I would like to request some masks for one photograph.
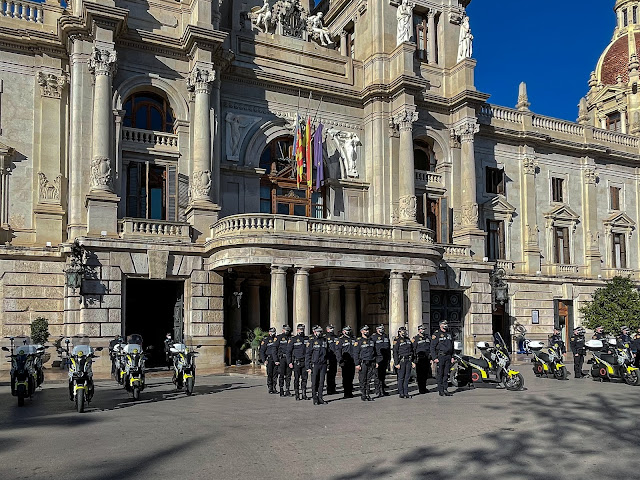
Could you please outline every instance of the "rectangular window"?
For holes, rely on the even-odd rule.
[[[486,167],[486,192],[496,194],[504,194],[505,191],[504,186],[504,170],[490,167]]]
[[[570,264],[569,231],[568,227],[554,227],[554,259],[556,264]]]
[[[615,112],[606,116],[606,129],[611,131],[620,132],[622,131],[621,115],[619,112]]]
[[[621,233],[613,233],[613,247],[612,251],[613,267],[616,268],[627,268],[626,253],[626,247],[625,234]]]
[[[127,173],[127,198],[126,213],[127,217],[161,220],[176,220],[177,214],[178,177],[175,166],[166,167],[148,162],[134,162],[129,162]]]
[[[563,190],[563,179],[555,177],[553,177],[551,181],[552,183],[552,202],[562,203],[564,201]]]
[[[638,23],[637,18],[638,8],[637,6],[633,6],[632,14],[633,24],[637,24]]]
[[[624,9],[623,12],[623,25],[624,27],[628,26],[628,14],[627,9]]]
[[[504,223],[503,221],[487,220],[487,258],[492,261],[506,258],[505,257],[505,246]]]
[[[610,202],[611,210],[619,210],[620,208],[620,188],[611,186],[610,189]]]

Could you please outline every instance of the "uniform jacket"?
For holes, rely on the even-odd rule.
[[[288,357],[288,363],[293,363],[294,360],[302,360],[304,363],[306,360],[306,350],[309,340],[307,336],[299,334],[292,337],[289,344]]]
[[[553,346],[557,344],[560,349],[560,352],[564,354],[565,352],[566,354],[566,347],[564,342],[562,339],[561,335],[553,335],[549,338],[549,342],[550,346]]]
[[[277,358],[280,359],[284,357],[289,364],[290,362],[290,358],[289,353],[292,340],[291,336],[283,333],[277,336],[278,345],[277,354]]]
[[[263,363],[267,360],[267,357],[271,357],[275,361],[277,361],[278,345],[278,338],[275,336],[269,336],[264,338],[261,342],[259,351],[260,359]]]
[[[353,362],[353,344],[355,341],[355,337],[343,335],[335,340],[335,350],[338,362]]]
[[[312,364],[319,365],[326,364],[329,350],[329,344],[327,339],[323,336],[316,337],[314,336],[309,338],[309,342],[306,349],[306,368],[307,370],[311,369]]]
[[[377,363],[381,363],[384,361],[390,361],[391,357],[391,340],[387,334],[382,334],[374,333],[370,338],[375,343],[377,356],[376,361]]]
[[[413,361],[414,349],[414,345],[412,341],[408,336],[404,337],[399,336],[394,338],[393,343],[393,358],[396,365],[400,363],[401,358],[407,358],[411,361]]]
[[[585,343],[586,343],[584,335],[577,336],[575,335],[570,338],[570,347],[571,351],[575,354],[582,355],[586,355],[586,348]]]
[[[335,342],[338,337],[334,333],[330,332],[326,332],[323,334],[327,341],[328,341],[329,347],[328,355],[332,358],[336,356],[335,347]]]
[[[445,332],[438,330],[431,336],[431,355],[434,359],[440,356],[452,356],[454,352],[454,343],[452,334],[449,332]]]
[[[631,345],[631,349],[634,353],[639,351],[640,349],[640,333],[636,333],[633,337],[633,339]]]
[[[377,356],[376,349],[376,345],[372,338],[360,337],[355,340],[353,344],[353,353],[354,361],[356,366],[360,364],[365,361],[375,361]]]
[[[430,354],[430,345],[431,339],[427,334],[421,335],[419,334],[413,337],[412,342],[414,346],[414,352],[417,357],[428,357]]]

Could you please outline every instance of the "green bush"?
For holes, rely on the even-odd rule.
[[[43,345],[47,342],[50,335],[48,328],[49,325],[47,319],[41,317],[37,317],[31,324],[31,342],[34,344],[41,344]]]
[[[252,330],[245,331],[245,340],[240,350],[245,350],[249,348],[259,349],[261,342],[269,333],[264,331],[259,327],[257,327]]]
[[[634,332],[640,325],[640,294],[632,281],[627,277],[614,277],[603,287],[597,289],[594,293],[592,301],[586,302],[579,310],[584,316],[583,325],[591,329],[602,326],[607,333],[615,335],[620,334],[620,327],[627,325]]]

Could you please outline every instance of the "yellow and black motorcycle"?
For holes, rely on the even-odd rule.
[[[173,359],[174,372],[172,381],[180,391],[184,385],[187,395],[191,395],[193,393],[195,382],[195,357],[199,354],[195,351],[202,346],[200,345],[190,349],[184,343],[176,343],[169,349]]]
[[[524,378],[519,372],[510,368],[510,356],[506,344],[498,332],[494,336],[494,345],[492,346],[487,342],[478,342],[476,346],[482,354],[479,358],[462,355],[462,348],[459,342],[454,342],[454,356],[456,360],[452,366],[450,374],[451,383],[455,387],[462,387],[479,383],[497,383],[498,387],[502,387],[512,391],[524,390]]]
[[[533,372],[538,377],[545,375],[547,376],[551,374],[558,380],[566,380],[568,375],[567,369],[563,361],[560,345],[556,344],[548,346],[545,352],[543,351],[544,345],[541,341],[530,341],[529,347],[533,355],[531,361],[533,364]]]
[[[639,368],[633,366],[633,361],[629,344],[620,342],[614,338],[610,338],[606,340],[606,344],[601,340],[590,340],[586,342],[587,349],[591,351],[592,357],[587,363],[591,364],[591,375],[594,380],[605,381],[615,378],[620,378],[629,385],[638,386],[640,382]]]
[[[123,384],[126,390],[131,393],[134,400],[139,400],[141,391],[144,390],[146,384],[145,379],[145,363],[146,357],[142,347],[143,341],[142,337],[137,334],[128,335],[127,343],[122,350],[123,363],[121,373]]]

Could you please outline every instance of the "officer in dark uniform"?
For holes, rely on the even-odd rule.
[[[449,373],[451,367],[454,350],[454,344],[453,337],[448,331],[448,325],[446,320],[439,321],[439,329],[432,335],[431,342],[431,354],[433,362],[437,364],[437,377],[438,391],[440,396],[451,396],[452,394],[447,390]]]
[[[276,384],[278,376],[278,370],[279,362],[277,358],[278,348],[278,340],[276,336],[276,330],[274,326],[269,329],[269,335],[261,341],[259,352],[260,359],[267,367],[267,384],[270,395],[277,393],[276,388]]]
[[[355,374],[355,365],[353,357],[353,344],[355,340],[352,334],[352,330],[350,326],[345,326],[342,331],[342,336],[337,339],[335,343],[335,350],[338,363],[341,367],[343,391],[344,391],[344,399],[353,398],[353,382]]]
[[[289,366],[293,371],[294,375],[294,389],[296,401],[309,399],[306,393],[308,374],[306,367],[306,350],[309,340],[305,333],[305,324],[297,324],[297,334],[291,340],[288,360]],[[302,392],[301,397],[299,392]]]
[[[335,339],[336,341],[335,328],[333,325],[327,325],[326,330],[325,337],[329,345],[329,350],[327,358],[327,372],[326,376],[327,386],[327,394],[331,395],[336,393],[337,359],[335,349]]]
[[[563,356],[566,352],[566,347],[562,337],[560,328],[554,327],[553,334],[549,339],[549,346],[556,347],[556,345],[560,352]]]
[[[328,341],[322,334],[322,327],[316,325],[313,329],[313,337],[309,341],[306,351],[306,365],[307,371],[311,376],[313,405],[320,405],[329,403],[323,399],[323,392],[325,379],[327,368],[327,361],[329,349]]]
[[[383,324],[376,326],[376,333],[371,336],[371,340],[375,343],[377,358],[376,356],[377,369],[375,377],[375,386],[377,397],[388,396],[389,394],[386,390],[386,373],[390,363],[391,357],[391,342],[389,337],[385,332],[385,328]]]
[[[353,352],[355,367],[359,374],[359,381],[362,401],[372,401],[370,394],[370,383],[375,373],[378,366],[376,363],[376,346],[373,340],[369,336],[369,327],[365,324],[361,329],[361,336],[353,344]]]
[[[602,340],[606,339],[606,334],[604,333],[604,329],[602,326],[598,326],[597,328],[596,326],[595,332],[592,337],[592,339],[597,340]]]
[[[416,370],[416,379],[418,386],[418,390],[420,394],[427,394],[427,381],[431,373],[430,348],[430,338],[428,334],[426,326],[423,324],[418,327],[418,333],[412,340],[414,351],[414,366]]]
[[[586,354],[586,343],[584,333],[584,329],[581,327],[576,327],[573,332],[573,336],[570,339],[570,348],[574,356],[574,378],[579,379],[585,377],[582,371],[582,367],[584,362],[584,358]]]
[[[176,342],[173,340],[171,332],[167,332],[166,337],[164,341],[164,345],[165,361],[169,370],[170,370],[173,365],[173,360],[171,352],[171,349]],[[109,348],[111,352],[111,343]]]
[[[617,337],[618,345],[622,348],[631,348],[632,339],[631,339],[629,327],[625,326],[624,326],[620,328],[621,334]]]
[[[640,368],[640,326],[637,330],[636,334],[634,335],[632,340],[631,347],[632,352],[635,356],[634,366]]]
[[[398,331],[398,335],[393,341],[393,356],[395,367],[397,370],[397,380],[399,397],[407,399],[411,398],[408,391],[409,380],[411,375],[411,371],[414,358],[414,346],[408,335],[405,327],[400,327]]]
[[[291,396],[290,386],[292,370],[289,366],[291,362],[289,355],[290,346],[292,341],[291,338],[291,327],[287,325],[283,325],[281,334],[277,337],[278,345],[278,351],[277,356],[279,364],[279,392],[281,397],[286,396]],[[286,393],[284,389],[285,381],[286,383]]]

